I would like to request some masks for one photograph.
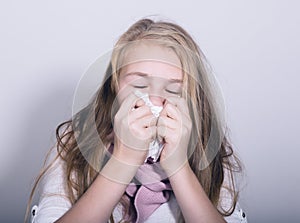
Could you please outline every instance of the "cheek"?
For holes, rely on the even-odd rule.
[[[119,104],[123,104],[122,103],[126,98],[132,91],[131,87],[126,82],[122,81],[120,81],[119,86],[117,90],[117,99]]]

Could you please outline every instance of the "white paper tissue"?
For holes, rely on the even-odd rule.
[[[158,159],[160,155],[161,151],[163,147],[163,144],[161,143],[156,139],[149,144],[149,149],[147,157],[145,161],[146,163],[149,159],[153,162],[156,162]],[[149,96],[147,93],[143,93],[137,90],[137,91],[134,92],[136,96],[140,98],[144,101],[146,105],[150,107],[151,111],[155,117],[159,117],[159,115],[161,111],[163,108],[162,106],[154,106],[151,101],[150,102]]]

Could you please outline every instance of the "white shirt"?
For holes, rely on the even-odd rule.
[[[72,207],[71,203],[66,196],[65,179],[63,168],[63,162],[59,157],[55,162],[52,168],[47,172],[42,181],[42,192],[39,200],[39,204],[32,207],[31,212],[31,223],[52,223],[59,219],[59,218]],[[172,195],[169,201],[163,204],[157,209],[153,212],[151,216],[144,223],[176,223],[176,216],[179,208],[174,195]],[[224,218],[229,223],[247,223],[247,219],[244,212],[237,203],[236,208],[231,216]],[[114,209],[113,214],[114,220],[117,222],[121,220],[122,214],[122,208],[120,204]],[[221,196],[224,198],[221,203],[223,207],[230,206],[230,200],[221,189]]]

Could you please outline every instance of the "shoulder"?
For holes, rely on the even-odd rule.
[[[47,162],[49,167],[48,169],[42,178],[40,186],[39,195],[39,200],[37,205],[34,205],[31,211],[31,216],[32,222],[53,222],[60,218],[63,214],[71,208],[71,203],[68,198],[67,193],[65,179],[64,162],[57,154],[56,148],[52,148],[51,153]]]

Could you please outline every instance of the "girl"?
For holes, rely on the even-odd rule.
[[[59,125],[56,131],[57,141],[56,145],[48,154],[55,155],[53,159],[42,171],[36,181],[30,197],[31,199],[39,181],[43,181],[42,192],[38,206],[34,206],[31,211],[32,222],[206,222],[246,222],[245,215],[237,204],[238,193],[234,180],[234,172],[241,171],[241,167],[225,134],[219,105],[216,101],[211,75],[205,67],[205,59],[197,45],[186,31],[176,24],[165,22],[155,22],[149,19],[142,19],[131,26],[120,38],[116,44],[102,85],[88,105],[74,115],[72,119]]]

